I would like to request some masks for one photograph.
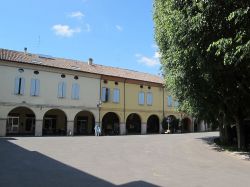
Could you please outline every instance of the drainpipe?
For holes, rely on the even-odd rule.
[[[100,84],[99,97],[99,102],[97,103],[99,103],[98,107],[99,113],[99,126],[101,126],[100,119],[100,112],[101,108],[100,104],[101,100],[101,85],[102,75],[100,78]]]
[[[163,119],[161,120],[164,120],[165,116],[165,86],[162,87],[163,91]],[[162,133],[163,129],[162,126],[162,122],[160,122],[161,128],[160,127],[161,131],[160,133]]]
[[[126,98],[125,91],[125,84],[127,79],[124,79],[124,121],[123,119],[125,126],[125,130],[126,128],[126,120],[125,122],[126,118],[125,120],[126,108],[126,101],[125,96]]]
[[[165,103],[165,87],[163,85],[163,119],[165,116],[165,105],[164,107]]]

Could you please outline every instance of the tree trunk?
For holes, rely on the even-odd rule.
[[[223,125],[223,120],[222,118],[219,122],[219,126],[220,138],[220,142],[223,143],[224,143],[225,135],[224,131],[225,133]]]
[[[227,124],[224,123],[224,143],[225,145],[229,145],[229,135],[228,128]]]
[[[236,122],[237,137],[237,141],[238,149],[241,150],[245,150],[246,148],[245,134],[244,129],[244,123],[243,119],[237,119]]]

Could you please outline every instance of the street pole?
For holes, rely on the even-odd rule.
[[[167,133],[170,133],[169,125],[170,121],[170,117],[168,117],[167,120],[168,124],[168,128]]]

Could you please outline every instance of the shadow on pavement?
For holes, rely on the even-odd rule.
[[[104,187],[109,186],[113,187],[118,185],[115,185],[110,182],[89,174],[65,164],[39,153],[39,152],[27,150],[8,141],[11,140],[16,140],[12,138],[0,138],[0,186],[7,187],[17,186],[24,187],[58,187],[67,187],[65,186],[76,187],[80,186],[82,187],[87,186],[85,187],[99,186]],[[134,181],[129,183],[117,186],[127,187],[132,187],[143,186],[154,187],[158,185],[156,185],[142,181]]]
[[[227,151],[241,159],[250,161],[250,152],[239,151],[233,150],[228,150],[226,149],[222,146],[217,145],[214,141],[216,138],[219,138],[219,136],[209,136],[211,137],[196,138],[200,140],[201,140],[207,144],[210,145],[211,149],[216,151],[221,152]]]
[[[197,138],[195,138],[203,141],[203,142],[211,146],[212,150],[216,150],[216,151],[220,152],[224,151],[224,149],[216,145],[214,141],[217,137],[218,139],[218,136],[206,136],[208,137]]]

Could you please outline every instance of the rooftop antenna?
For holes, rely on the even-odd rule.
[[[27,47],[24,47],[24,53],[27,54]]]

